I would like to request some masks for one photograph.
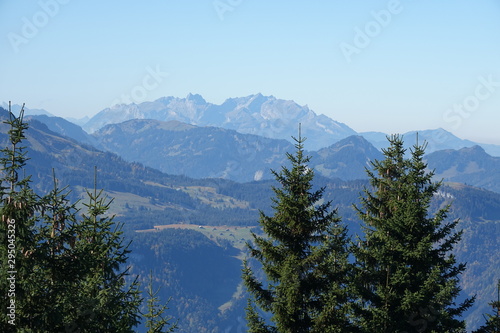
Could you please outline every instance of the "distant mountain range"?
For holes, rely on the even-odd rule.
[[[483,188],[500,193],[500,157],[495,157],[488,155],[482,147],[476,145],[472,147],[464,148],[457,150],[443,150],[431,153],[426,156],[426,160],[431,167],[435,168],[436,178],[450,181],[463,183]]]
[[[236,131],[213,127],[201,127],[175,121],[141,120],[134,119],[118,124],[110,124],[90,135],[77,126],[61,118],[42,116],[28,116],[43,123],[53,131],[72,138],[77,141],[115,153],[130,162],[135,161],[172,175],[184,175],[194,178],[223,178],[243,182],[271,178],[270,169],[278,170],[285,161],[284,153],[293,150],[293,145],[288,141],[240,133]],[[491,156],[484,148],[470,141],[462,140],[443,130],[418,131],[418,142],[429,142],[427,157],[430,168],[436,168],[436,179],[460,182],[500,192],[500,157]],[[312,157],[311,164],[319,174],[331,178],[338,178],[346,180],[366,178],[365,167],[370,167],[370,161],[382,158],[381,152],[376,147],[382,148],[387,146],[386,134],[373,132],[348,137],[318,151],[307,151]],[[410,132],[405,135],[405,144],[409,149],[417,141],[416,132]],[[451,146],[459,148],[434,151],[430,148],[441,148]],[[439,144],[430,140],[433,138],[441,138]]]
[[[92,133],[109,124],[117,124],[128,120],[139,119],[147,119],[165,121],[174,120],[201,127],[207,126],[235,130],[242,134],[252,134],[274,139],[283,139],[293,143],[292,136],[297,136],[299,122],[302,128],[302,135],[308,138],[306,149],[313,151],[328,147],[337,142],[352,135],[361,135],[378,149],[387,147],[387,134],[380,132],[367,132],[357,133],[351,128],[324,115],[318,115],[306,106],[301,106],[291,100],[278,99],[273,96],[264,96],[260,93],[246,97],[230,98],[220,105],[209,103],[197,94],[189,94],[186,98],[170,97],[164,97],[151,102],[146,102],[138,104],[121,104],[102,110],[91,118],[86,117],[79,119],[69,118],[65,119],[84,128],[85,132]],[[445,149],[457,149],[479,145],[491,156],[500,156],[500,145],[478,143],[468,140],[461,139],[442,128],[435,129],[418,131],[418,139],[420,143],[427,141],[427,153]],[[406,147],[409,148],[417,142],[417,130],[405,133],[399,133],[404,135]],[[44,109],[27,109],[26,114],[42,115],[51,115]],[[21,108],[18,104],[11,106],[16,113]],[[73,130],[66,130],[66,134],[70,136]],[[8,104],[4,103],[2,107],[6,108]]]
[[[33,109],[26,107],[24,108],[25,114],[26,115],[40,115],[53,116],[51,113],[43,109]],[[19,114],[19,112],[22,106],[17,104],[11,104],[11,109],[14,114]],[[8,103],[3,102],[0,105],[3,109],[7,110],[10,108],[9,107]]]
[[[109,124],[115,124],[134,119],[151,119],[165,121],[175,120],[198,126],[211,126],[235,130],[243,134],[253,134],[269,138],[289,140],[298,133],[298,123],[302,125],[302,135],[309,138],[306,148],[310,150],[317,150],[327,147],[351,135],[360,135],[364,137],[379,149],[387,146],[386,133],[372,132],[358,133],[345,124],[336,121],[324,115],[318,115],[306,106],[301,106],[291,100],[278,99],[273,96],[264,96],[260,93],[246,97],[230,98],[220,105],[209,103],[197,94],[189,94],[186,98],[164,97],[151,102],[145,102],[138,104],[121,104],[102,110],[82,126],[87,132],[92,133]],[[479,144],[472,141],[461,139],[440,128],[439,129],[418,131],[419,140],[428,142],[427,152],[431,152],[444,149],[458,149]],[[500,157],[500,146],[488,144],[480,144],[489,154]],[[408,147],[416,143],[416,131],[404,133]]]
[[[273,178],[271,169],[278,171],[287,162],[286,153],[295,150],[289,141],[262,137],[250,134],[242,134],[235,131],[213,127],[199,127],[175,121],[164,122],[156,120],[130,120],[119,124],[108,125],[94,133],[93,137],[107,150],[117,154],[129,161],[136,161],[170,174],[184,175],[195,178],[224,178],[241,182]],[[361,136],[351,136],[316,152],[311,152],[311,165],[322,175],[333,178],[337,177],[345,180],[365,178],[365,167],[369,167],[369,161],[382,157],[381,153]]]
[[[480,146],[489,154],[493,156],[500,156],[500,146],[498,145],[477,143],[469,140],[460,139],[451,133],[441,128],[432,130],[412,131],[403,133],[405,146],[408,149],[418,142],[421,144],[425,142],[427,143],[426,153],[430,153],[441,150],[448,149],[459,149],[467,147],[471,147],[476,145]],[[365,132],[358,134],[364,137],[373,144],[376,148],[381,149],[387,147],[387,134],[379,132]]]
[[[333,120],[326,116],[317,114],[306,106],[301,106],[293,101],[282,100],[271,96],[264,96],[260,94],[237,98],[230,98],[220,105],[208,103],[199,95],[189,94],[186,98],[164,97],[152,102],[144,102],[139,104],[117,105],[103,110],[90,119],[83,127],[89,133],[94,132],[108,124],[114,124],[133,119],[152,119],[164,121],[175,120],[199,126],[211,126],[235,130],[243,134],[252,134],[275,139],[289,139],[293,136],[297,136],[299,123],[301,124],[303,136],[308,137],[308,148],[314,150],[329,146],[340,140],[357,133],[346,125]]]
[[[40,115],[27,115],[26,118],[28,121],[33,119],[38,121],[44,124],[52,131],[73,139],[81,143],[87,144],[93,146],[97,148],[104,149],[97,140],[86,132],[78,125],[68,121],[63,118],[45,115],[46,114]]]

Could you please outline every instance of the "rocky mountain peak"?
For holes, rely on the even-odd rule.
[[[209,103],[200,95],[190,93],[184,98],[164,97],[152,102],[126,105],[117,105],[112,108],[104,109],[88,121],[84,126],[85,131],[91,133],[108,124],[114,124],[133,119],[152,119],[164,121],[176,120],[199,126],[214,126],[228,129],[232,129],[245,134],[254,134],[275,139],[285,139],[290,141],[292,136],[296,136],[299,122],[302,124],[303,134],[311,138],[308,142],[308,149],[320,149],[357,132],[344,125],[324,115],[317,115],[306,106],[302,106],[291,100],[284,100],[271,96],[265,96],[260,93],[244,97],[230,98],[220,105]]]

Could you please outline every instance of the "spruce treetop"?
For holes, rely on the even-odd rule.
[[[427,171],[427,166],[423,159],[426,145],[414,145],[410,152],[410,158],[406,157],[402,137],[396,135],[388,138],[391,146],[383,151],[385,160],[372,162],[373,170],[368,171],[371,188],[365,189],[360,206],[355,206],[360,218],[364,223],[365,236],[359,246],[353,247],[357,265],[357,283],[358,294],[362,301],[361,318],[361,325],[366,332],[418,332],[426,329],[432,332],[454,332],[464,328],[464,322],[457,317],[472,305],[473,299],[468,299],[459,305],[455,305],[455,299],[459,293],[458,278],[465,268],[464,264],[458,263],[450,252],[460,239],[462,231],[454,231],[459,221],[447,221],[448,205],[434,213],[429,211],[431,200],[442,183],[432,181],[434,173]]]
[[[300,136],[295,139],[295,154],[286,153],[291,167],[283,166],[279,172],[272,171],[279,185],[273,188],[275,196],[272,200],[273,216],[268,216],[261,212],[259,221],[264,233],[263,237],[253,234],[253,244],[247,244],[252,257],[262,266],[267,282],[261,281],[257,278],[249,262],[245,260],[243,272],[244,283],[251,295],[247,309],[247,318],[250,332],[349,332],[346,305],[349,300],[345,287],[348,278],[349,266],[347,259],[347,238],[345,228],[339,225],[340,219],[335,210],[330,210],[331,202],[322,202],[324,188],[313,190],[314,171],[308,167],[309,157],[304,154],[304,138]],[[271,324],[264,320],[258,312],[257,307],[271,314]]]

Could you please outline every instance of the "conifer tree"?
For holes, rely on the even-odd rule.
[[[103,190],[97,191],[95,180],[94,190],[87,190],[88,203],[84,203],[87,212],[82,215],[83,220],[79,223],[77,239],[74,246],[76,254],[80,259],[80,268],[83,269],[83,274],[80,278],[78,292],[73,296],[76,297],[74,316],[70,322],[78,328],[85,327],[87,332],[133,332],[133,327],[140,323],[139,308],[141,301],[137,278],[129,285],[125,278],[129,275],[128,270],[125,266],[128,259],[128,244],[124,244],[122,225],[114,222],[114,217],[106,214],[112,202],[103,194]]]
[[[315,174],[307,165],[310,158],[304,155],[303,145],[304,139],[300,135],[296,141],[296,154],[287,154],[292,168],[283,167],[280,173],[272,171],[281,187],[272,187],[276,196],[273,200],[274,216],[267,216],[261,212],[260,222],[265,236],[253,235],[254,245],[247,244],[251,257],[255,258],[261,265],[267,281],[260,281],[248,262],[244,262],[243,277],[244,283],[251,295],[247,309],[247,319],[249,332],[285,332],[289,333],[314,332],[348,332],[353,329],[350,324],[348,304],[350,300],[347,290],[350,271],[348,260],[346,228],[342,226],[336,210],[329,211],[331,202],[321,202],[324,188],[314,192],[312,182]],[[271,323],[264,320],[258,312],[258,308],[271,314]]]
[[[151,272],[149,278],[149,282],[146,288],[147,296],[147,307],[148,311],[142,316],[146,319],[145,325],[147,329],[147,333],[159,333],[174,332],[177,328],[177,322],[172,322],[173,318],[171,317],[164,317],[164,313],[168,308],[169,299],[166,304],[162,305],[159,304],[159,299],[158,294],[160,289],[154,290],[153,287],[153,277]]]
[[[34,289],[31,302],[30,318],[37,318],[36,325],[38,330],[64,331],[68,319],[72,316],[71,305],[72,301],[71,296],[75,291],[78,279],[82,274],[79,260],[74,251],[74,242],[77,232],[76,203],[70,203],[68,198],[69,192],[66,188],[60,189],[53,170],[54,187],[49,193],[39,198],[40,208],[37,214],[36,235],[37,248],[33,270],[36,279],[32,281]]]
[[[489,303],[493,310],[493,314],[488,314],[484,317],[486,317],[486,322],[485,324],[473,333],[500,333],[500,278],[497,285],[497,300]]]
[[[468,299],[456,306],[456,298],[460,292],[459,275],[465,270],[465,264],[457,264],[455,258],[450,252],[455,244],[459,241],[462,233],[455,231],[458,221],[446,222],[448,207],[442,208],[433,215],[429,211],[430,201],[442,183],[432,181],[433,172],[426,172],[427,166],[423,160],[425,146],[415,145],[410,152],[411,157],[406,158],[402,138],[396,135],[389,138],[390,147],[382,151],[386,159],[373,162],[373,171],[368,171],[371,187],[365,190],[365,195],[361,200],[361,207],[356,207],[360,218],[364,223],[365,238],[352,248],[357,260],[356,286],[363,305],[360,310],[360,324],[365,332],[462,332],[465,327],[465,322],[458,317],[473,304],[473,299]]]
[[[10,277],[14,283],[6,285],[0,283],[3,296],[2,301],[15,302],[15,320],[9,321],[10,317],[1,316],[1,332],[16,332],[63,331],[66,311],[64,296],[73,292],[75,288],[69,285],[68,279],[77,264],[68,253],[69,236],[74,232],[73,228],[75,207],[69,204],[63,191],[57,188],[55,177],[53,190],[43,197],[38,197],[30,187],[30,176],[25,176],[24,167],[28,159],[26,148],[22,143],[28,126],[24,121],[24,105],[18,118],[9,110],[9,119],[4,122],[8,125],[9,146],[2,150],[0,161],[2,168],[0,209],[2,214],[1,232],[2,244],[0,251],[2,258],[2,282]],[[10,297],[8,292],[13,286],[15,290]],[[3,257],[7,248],[9,252],[7,258]],[[7,243],[3,242],[7,237]]]
[[[30,187],[30,176],[23,175],[27,159],[26,147],[22,145],[28,125],[23,120],[23,107],[18,118],[9,111],[9,119],[4,122],[8,125],[8,146],[1,150],[0,164],[1,168],[0,187],[0,279],[1,305],[4,315],[0,316],[0,332],[132,332],[140,319],[139,307],[142,300],[139,294],[137,279],[130,283],[126,281],[128,270],[126,266],[129,250],[123,239],[122,226],[106,215],[112,200],[107,200],[102,191],[87,191],[88,201],[85,205],[88,211],[79,218],[76,204],[69,201],[67,188],[59,188],[54,173],[54,187],[50,192],[38,197]],[[162,308],[154,308],[154,302],[153,308],[158,310],[149,320],[160,322],[156,316]]]
[[[0,286],[2,315],[0,321],[0,332],[16,332],[19,327],[33,327],[33,321],[30,317],[31,305],[30,298],[33,293],[33,279],[34,275],[32,269],[35,263],[36,247],[35,219],[34,213],[39,207],[36,194],[30,188],[30,176],[25,176],[23,170],[27,160],[26,147],[21,144],[25,137],[24,132],[27,128],[27,124],[23,122],[24,110],[24,104],[19,117],[15,117],[10,110],[9,102],[9,119],[4,122],[9,126],[8,135],[8,146],[1,150],[0,162],[2,175],[0,186],[0,213],[1,217],[0,230]]]

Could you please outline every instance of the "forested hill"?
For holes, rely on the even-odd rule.
[[[212,127],[202,127],[176,121],[164,121],[148,119],[133,119],[117,124],[110,124],[91,135],[86,134],[80,127],[61,118],[42,116],[28,116],[47,125],[51,130],[85,143],[90,144],[116,154],[130,162],[137,162],[172,175],[185,175],[191,178],[221,178],[242,182],[265,179],[273,179],[271,169],[278,170],[286,160],[285,153],[292,150],[293,146],[289,141],[239,133],[234,130]],[[419,139],[428,143],[426,159],[430,169],[436,169],[436,180],[444,179],[448,181],[465,183],[495,191],[500,193],[500,158],[492,156],[485,151],[486,145],[478,146],[474,142],[452,140],[451,134],[440,130],[419,132]],[[387,146],[387,137],[382,133],[378,133],[374,142],[373,133],[364,134],[364,136],[355,135],[345,138],[317,151],[307,152],[313,157],[310,164],[318,174],[332,178],[340,178],[346,180],[367,179],[365,168],[371,168],[370,162],[381,157],[381,153],[373,144],[380,148]],[[410,132],[404,135],[407,149],[412,149],[410,142],[416,142],[416,132]],[[448,139],[441,145],[435,146],[436,137],[431,133],[438,133],[438,138],[444,135]],[[448,149],[435,151],[440,146]],[[305,150],[310,147],[306,140]]]
[[[147,119],[135,119],[116,124],[110,124],[95,132],[93,136],[104,148],[121,156],[128,161],[136,161],[170,174],[182,174],[194,178],[222,178],[243,182],[255,180],[272,179],[271,169],[278,170],[286,161],[286,152],[293,151],[293,146],[289,141],[281,139],[273,139],[250,134],[243,134],[233,130],[214,127],[200,127],[176,121],[163,121]],[[361,136],[350,136],[310,154],[315,157],[311,160],[311,165],[321,174],[332,178],[353,179],[366,178],[365,167],[369,166],[370,161],[382,156],[380,152]]]

